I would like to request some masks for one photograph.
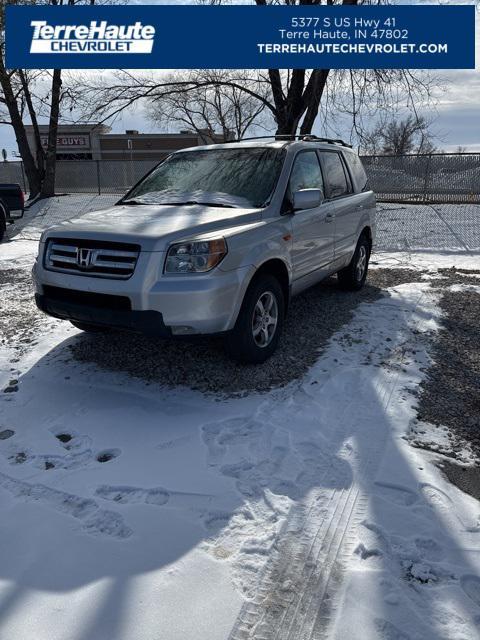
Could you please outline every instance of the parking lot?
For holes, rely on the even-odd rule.
[[[342,293],[333,277],[294,300],[280,350],[266,365],[241,367],[228,361],[218,340],[171,343],[120,333],[89,337],[66,323],[42,315],[34,306],[29,275],[41,230],[58,221],[115,203],[116,196],[79,195],[57,197],[33,206],[0,247],[0,503],[3,515],[0,525],[0,637],[72,640],[178,640],[314,639],[395,640],[477,639],[480,620],[480,511],[476,497],[480,428],[475,418],[480,353],[475,319],[480,311],[480,205],[378,205],[378,240],[367,285],[360,293]],[[434,395],[441,384],[442,402]],[[467,350],[469,376],[464,375]]]

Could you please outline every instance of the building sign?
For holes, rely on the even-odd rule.
[[[57,137],[57,148],[65,147],[84,148],[89,148],[90,144],[89,137],[84,135],[70,135],[62,135]],[[48,136],[41,136],[41,142],[42,146],[46,148],[48,144]]]

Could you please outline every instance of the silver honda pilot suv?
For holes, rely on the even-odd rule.
[[[223,333],[228,354],[242,362],[261,363],[277,348],[290,298],[336,272],[342,288],[361,289],[366,279],[369,259],[375,235],[375,198],[358,155],[344,142],[306,136],[299,138],[252,140],[191,148],[175,152],[153,169],[112,208],[90,213],[48,229],[41,238],[34,274],[37,307],[55,317],[69,320],[83,331],[104,331],[113,328],[128,329],[165,337],[182,337]]]

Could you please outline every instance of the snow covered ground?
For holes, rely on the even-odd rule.
[[[429,362],[427,343],[440,322],[437,294],[429,284],[437,266],[478,267],[478,255],[466,254],[375,254],[375,267],[406,266],[431,273],[389,289],[389,295],[358,306],[350,323],[334,335],[306,376],[267,393],[227,398],[195,392],[185,387],[166,388],[73,359],[69,345],[83,337],[67,324],[32,314],[31,326],[19,326],[0,343],[0,575],[0,640],[244,640],[248,639],[409,640],[474,640],[480,636],[480,509],[477,502],[446,482],[434,464],[435,456],[411,447],[405,437],[416,418],[415,392]],[[0,305],[6,310],[25,303],[15,296],[14,276],[28,273],[37,248],[28,225],[14,240],[0,246],[0,274],[13,270],[0,285]]]

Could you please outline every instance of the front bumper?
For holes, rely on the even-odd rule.
[[[167,338],[172,336],[171,329],[165,326],[161,312],[156,311],[114,310],[106,308],[100,308],[86,304],[79,304],[36,293],[35,300],[38,308],[49,315],[58,318],[96,325],[104,326],[141,332],[150,335]]]
[[[62,273],[45,269],[40,260],[35,263],[33,270],[37,304],[41,310],[55,317],[93,324],[124,328],[164,336],[211,334],[225,333],[233,328],[247,287],[254,270],[253,266],[227,271],[218,268],[207,274],[184,276],[158,274],[151,266],[150,260],[160,262],[159,257],[143,255],[132,277],[126,280],[114,280]],[[122,297],[128,301],[128,308],[109,307],[108,300],[113,297]],[[106,298],[107,303],[99,306],[89,304],[88,295]],[[57,289],[70,295],[51,296],[48,291]]]

